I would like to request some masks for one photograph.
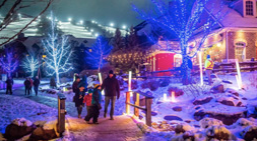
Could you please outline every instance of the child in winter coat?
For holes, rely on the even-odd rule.
[[[87,107],[89,104],[90,106],[88,109],[88,113],[86,117],[85,116],[85,120],[88,124],[91,118],[93,118],[93,123],[95,124],[99,124],[98,122],[98,118],[100,113],[101,105],[101,88],[100,84],[95,84],[94,86],[94,90],[91,98],[90,96],[86,99],[89,103],[86,103]],[[91,102],[91,106],[90,104],[90,97],[92,101]],[[88,94],[90,95],[90,93]]]

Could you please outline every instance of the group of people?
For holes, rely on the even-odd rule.
[[[24,82],[25,90],[25,95],[30,95],[30,93],[32,89],[33,85],[34,87],[34,91],[37,96],[38,92],[38,88],[40,84],[40,81],[37,75],[34,80],[34,81],[29,77],[28,76]]]
[[[115,75],[112,70],[110,70],[107,78],[105,79],[101,85],[99,82],[95,82],[93,87],[88,87],[86,75],[85,77],[84,75],[82,81],[79,76],[76,76],[72,86],[73,91],[75,94],[74,98],[73,96],[73,100],[75,103],[75,107],[77,107],[78,117],[78,118],[82,118],[81,115],[84,105],[86,105],[87,110],[87,114],[84,119],[86,122],[90,124],[90,121],[93,117],[93,122],[94,124],[98,124],[98,119],[100,112],[102,108],[101,104],[102,100],[102,91],[104,91],[105,99],[104,112],[104,116],[106,119],[109,104],[111,103],[110,118],[110,120],[114,120],[114,115],[115,103],[116,99],[119,99],[120,95],[120,89],[118,81]]]

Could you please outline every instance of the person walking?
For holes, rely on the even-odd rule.
[[[29,79],[28,76],[24,82],[25,90],[25,95],[28,95],[26,94],[30,95],[30,86],[31,84]]]
[[[120,87],[118,81],[115,76],[112,70],[110,70],[109,73],[108,77],[104,80],[101,88],[102,88],[103,91],[104,89],[105,96],[105,100],[104,113],[104,117],[106,117],[107,112],[110,101],[111,102],[110,119],[110,120],[114,120],[113,115],[114,115],[115,103],[116,98],[119,99],[120,95]]]
[[[212,80],[211,76],[214,65],[214,62],[212,60],[210,55],[207,55],[207,58],[205,62],[205,67],[204,65],[205,69],[205,72],[208,79],[209,86],[210,85],[212,85]]]
[[[50,80],[50,88],[53,89],[57,88],[56,81],[55,83],[55,78],[53,76]]]
[[[38,76],[35,77],[37,78],[35,78],[33,83],[34,87],[34,90],[37,97],[38,94],[38,88],[40,84],[40,81]]]
[[[33,81],[29,76],[30,85],[29,89],[32,94]]]
[[[81,115],[83,109],[84,103],[83,105],[83,100],[85,93],[85,87],[84,87],[80,84],[79,84],[81,80],[80,79],[79,77],[76,77],[76,80],[73,82],[72,89],[75,94],[75,96],[73,98],[73,102],[75,103],[75,107],[77,107],[78,117],[78,118],[82,118]]]
[[[7,89],[6,87],[6,94],[9,94],[9,92],[11,96],[12,94],[12,87],[14,83],[12,78],[11,77],[7,77],[9,78],[6,80]]]
[[[96,124],[100,124],[98,123],[98,119],[100,112],[101,107],[102,109],[101,104],[101,85],[99,84],[95,84],[94,87],[94,89],[92,97],[92,101],[91,105],[88,110],[87,117],[86,115],[85,120],[88,124],[90,123],[90,119],[93,118],[93,123]],[[90,97],[89,95],[89,99],[90,101]]]

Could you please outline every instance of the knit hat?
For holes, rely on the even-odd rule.
[[[112,69],[111,71],[110,69],[109,74],[114,74]]]
[[[212,57],[209,55],[207,55],[207,59],[210,58]]]

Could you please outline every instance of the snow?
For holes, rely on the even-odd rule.
[[[194,112],[201,111],[215,115],[221,115],[219,114],[230,116],[238,114],[242,114],[247,111],[249,116],[251,114],[256,114],[257,101],[257,96],[256,94],[257,88],[250,86],[249,78],[252,73],[242,73],[243,84],[248,87],[244,90],[238,89],[235,80],[235,76],[228,74],[222,75],[218,75],[219,79],[226,80],[231,80],[232,84],[228,84],[224,83],[224,89],[228,91],[221,93],[212,93],[195,97],[195,96],[188,94],[183,95],[175,98],[177,102],[165,101],[163,99],[163,94],[168,92],[169,87],[176,87],[184,90],[182,85],[173,83],[165,87],[159,87],[156,91],[152,91],[148,88],[142,90],[141,85],[145,80],[137,79],[139,88],[138,88],[133,91],[138,91],[152,93],[155,98],[153,100],[152,111],[157,114],[152,116],[153,127],[147,127],[144,123],[146,114],[140,111],[141,120],[137,121],[139,127],[145,134],[144,140],[190,140],[194,137],[194,140],[221,140],[215,136],[221,132],[228,135],[228,140],[242,140],[245,132],[256,127],[257,121],[255,118],[241,118],[231,125],[226,125],[220,120],[208,117],[208,116],[199,121],[194,120]],[[0,128],[2,132],[4,132],[4,128],[13,121],[19,125],[23,125],[24,124],[29,125],[32,123],[44,125],[44,129],[56,129],[57,109],[41,104],[37,103],[30,99],[18,96],[0,95],[0,114],[10,114],[0,118]],[[74,132],[79,131],[84,127],[77,119],[69,116],[76,116],[76,109],[72,101],[74,94],[71,90],[64,92],[66,98],[66,110],[70,110],[71,113],[66,116],[69,122],[69,125],[67,122],[66,129],[70,129]],[[121,93],[120,99],[116,101],[115,115],[122,115],[125,111],[125,94],[127,90],[126,87]],[[213,98],[210,102],[200,105],[193,105],[194,100],[203,100],[207,97],[211,97]],[[57,101],[57,95],[40,92],[39,96],[50,98],[55,101]],[[238,102],[242,102],[242,106],[230,106],[219,103],[224,100],[231,101],[236,105]],[[63,140],[72,140],[74,137],[73,133],[68,133]],[[165,116],[169,116],[180,118],[183,120],[164,120]],[[46,79],[40,87],[44,89],[48,89],[49,85],[44,83],[50,83]],[[93,76],[89,78],[89,84],[93,84],[95,79],[98,76]],[[15,80],[17,86],[23,86],[23,80]],[[181,128],[185,132],[175,133],[176,129]],[[173,110],[174,107],[181,107],[182,111]],[[68,84],[72,84],[72,82],[66,82],[61,85],[65,86]],[[130,114],[133,114],[133,108],[132,106]],[[233,93],[238,93],[240,96],[233,95]],[[85,109],[84,107],[82,114],[85,115]],[[28,122],[24,121],[23,117],[28,120]],[[104,99],[102,102],[102,107],[104,104]],[[215,138],[211,138],[214,134]]]

